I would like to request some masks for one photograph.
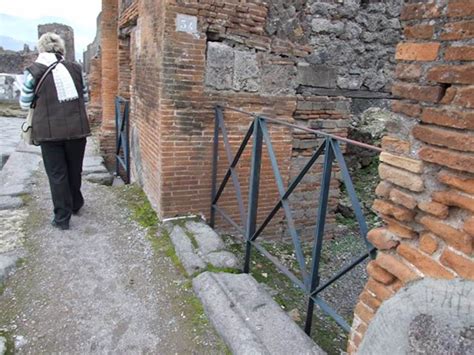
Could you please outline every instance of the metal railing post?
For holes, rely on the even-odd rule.
[[[322,177],[320,195],[316,225],[315,240],[312,256],[311,282],[310,286],[309,293],[311,295],[318,286],[320,281],[319,278],[319,266],[324,234],[326,215],[327,211],[333,160],[334,156],[331,144],[331,138],[326,138],[325,143],[324,168]],[[305,330],[306,334],[310,335],[311,331],[314,307],[314,300],[310,295],[308,302],[307,314],[305,326]]]
[[[254,122],[253,146],[252,151],[251,169],[249,185],[248,213],[247,217],[246,236],[245,235],[246,245],[244,271],[245,273],[249,273],[250,269],[251,245],[251,238],[255,232],[256,226],[258,203],[259,191],[262,145],[262,132],[260,124],[261,119],[257,117]]]
[[[116,97],[115,102],[115,123],[116,142],[116,146],[115,151],[119,150],[120,140],[119,142],[120,132],[121,121],[120,118],[121,114],[120,109],[120,102],[118,97]],[[118,178],[120,172],[119,165],[119,160],[116,152],[115,161],[116,171],[116,175]]]
[[[126,101],[124,110],[125,128],[126,132],[125,133],[125,147],[124,152],[126,167],[126,179],[127,179],[126,183],[129,184],[131,179],[130,178],[131,173],[130,170],[130,115],[129,117],[130,111],[130,105],[129,101]]]
[[[213,229],[215,226],[215,214],[216,212],[214,206],[214,201],[216,196],[217,188],[217,179],[218,157],[219,135],[219,117],[223,115],[222,107],[216,105],[215,110],[215,122],[214,126],[213,149],[212,168],[211,197],[210,220],[210,225]]]

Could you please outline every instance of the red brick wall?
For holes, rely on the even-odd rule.
[[[110,157],[114,150],[115,142],[115,106],[114,102],[117,94],[118,84],[118,47],[117,28],[118,6],[118,0],[102,0],[101,32],[101,69],[102,81],[101,85],[102,101],[101,100],[102,107],[101,148],[105,154],[108,161],[111,161]]]
[[[474,36],[474,2],[466,0],[449,0],[446,5],[438,5],[434,3],[412,2],[405,4],[401,17],[405,31],[405,40],[398,45],[396,56],[398,62],[393,93],[403,99],[393,103],[392,110],[400,115],[397,129],[393,129],[382,141],[383,150],[379,172],[382,180],[375,193],[379,196],[372,207],[384,218],[385,226],[371,231],[368,237],[379,250],[377,258],[368,265],[370,278],[357,304],[349,345],[349,352],[355,352],[381,303],[392,296],[399,288],[411,281],[424,277],[448,279],[456,277],[474,280],[473,242],[474,230],[474,50],[472,43]]]
[[[108,50],[108,56],[102,55],[102,98],[103,102],[102,147],[106,154],[112,152],[113,140],[111,120],[112,107],[107,105],[117,93],[131,98],[132,161],[132,179],[141,183],[162,219],[188,213],[209,214],[211,183],[212,141],[214,125],[214,105],[221,102],[253,112],[261,112],[273,117],[296,120],[304,125],[325,129],[342,135],[346,134],[348,111],[337,105],[341,98],[324,98],[310,99],[291,94],[267,94],[217,90],[206,86],[206,59],[208,40],[228,41],[259,53],[259,58],[266,60],[265,55],[277,56],[275,64],[285,63],[295,70],[297,59],[309,55],[310,48],[284,40],[267,36],[264,29],[269,4],[256,0],[244,3],[218,0],[163,1],[137,0],[124,9],[117,9],[115,2],[105,2],[102,26],[102,50]],[[308,159],[313,146],[300,149],[298,142],[309,139],[283,129],[272,128],[271,134],[284,181],[289,182],[299,171],[303,159]],[[276,186],[265,150],[262,172],[259,218],[263,219],[278,198]],[[315,215],[318,195],[315,191],[313,200],[309,204],[296,199],[293,207],[303,235],[311,236],[314,219],[306,214],[308,209]],[[235,152],[251,120],[238,114],[226,112],[225,117],[232,145]],[[195,15],[198,19],[198,33],[192,34],[176,31],[176,14]],[[232,184],[230,182],[220,203],[232,217],[240,221]],[[244,201],[247,199],[250,156],[249,148],[238,168]],[[275,236],[285,236],[285,228],[280,214],[270,232]],[[339,183],[334,179],[330,208],[335,209]],[[226,166],[225,155],[221,144],[219,175],[223,176]],[[318,164],[310,174],[309,181],[320,179],[321,168]],[[313,109],[297,109],[297,102],[308,101]],[[111,64],[104,62],[110,59],[114,49],[116,71],[111,70]],[[303,184],[301,189],[317,188],[319,184]],[[330,214],[329,227],[335,218]],[[115,34],[111,29],[115,20]],[[118,12],[118,20],[112,16]],[[116,36],[115,42],[109,38]],[[293,59],[286,59],[289,54]]]
[[[264,25],[267,6],[257,1],[242,5],[233,2],[187,1],[185,5],[171,1],[166,4],[149,1],[139,1],[137,6],[139,17],[136,28],[132,32],[131,46],[132,124],[138,131],[141,161],[135,163],[141,165],[141,176],[136,178],[142,182],[161,217],[170,217],[186,213],[209,214],[211,182],[212,142],[214,119],[213,105],[222,102],[254,112],[263,112],[270,116],[291,120],[296,109],[297,96],[266,96],[244,93],[220,92],[206,88],[204,81],[207,43],[206,30],[260,48],[270,49],[273,40],[264,36]],[[286,183],[290,178],[290,163],[293,138],[290,131],[271,129],[283,177]],[[268,159],[265,152],[262,173],[262,187],[259,212],[261,220],[275,202],[278,195]],[[250,123],[249,119],[237,114],[226,112],[225,116],[231,141],[235,150]],[[199,16],[199,35],[177,32],[175,20],[178,13]],[[250,148],[238,168],[243,196],[247,200]],[[222,199],[222,207],[238,220],[239,216],[231,182]],[[119,18],[119,27],[129,22],[130,14],[128,8]],[[308,53],[287,42],[286,52],[298,51],[299,55]],[[225,167],[225,155],[222,147],[219,174],[223,175]],[[276,40],[275,50],[283,51],[285,43]],[[120,80],[119,89],[123,90],[127,78]]]

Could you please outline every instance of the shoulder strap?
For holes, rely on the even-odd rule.
[[[38,93],[45,80],[49,73],[51,73],[54,68],[63,60],[59,60],[50,65],[40,79],[38,83],[35,88],[34,93],[34,97],[32,103],[30,107],[33,108],[36,106],[37,97],[37,93]]]

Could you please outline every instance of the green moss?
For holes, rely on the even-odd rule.
[[[242,271],[237,269],[231,268],[224,268],[216,267],[211,264],[207,264],[207,266],[205,270],[204,271],[214,272],[217,273],[221,272],[226,273],[236,274],[240,274]]]
[[[176,253],[168,232],[165,227],[159,227],[157,231],[149,232],[147,236],[151,243],[153,248],[157,252],[161,252],[165,254],[172,262],[175,267],[183,274],[186,274],[185,270]]]
[[[0,337],[4,337],[6,340],[6,350],[4,354],[5,355],[12,355],[15,353],[15,349],[13,337],[7,332],[3,331],[0,330]]]
[[[143,190],[137,185],[131,184],[133,185],[127,185],[121,188],[121,197],[127,201],[128,206],[132,213],[132,219],[138,222],[142,227],[147,228],[154,228],[158,225],[159,221],[156,213],[150,203]]]

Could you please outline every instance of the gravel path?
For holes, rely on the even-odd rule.
[[[7,282],[4,293],[0,298],[0,328],[19,343],[18,353],[157,353],[164,354],[223,353],[226,349],[211,327],[205,323],[197,325],[193,320],[193,312],[188,303],[191,296],[185,286],[186,281],[168,259],[152,248],[145,231],[129,218],[130,212],[126,207],[118,205],[118,189],[84,182],[86,204],[79,216],[73,216],[70,231],[60,231],[49,226],[51,207],[48,184],[42,170],[37,175],[38,181],[28,208],[29,218],[25,236],[26,262]]]

